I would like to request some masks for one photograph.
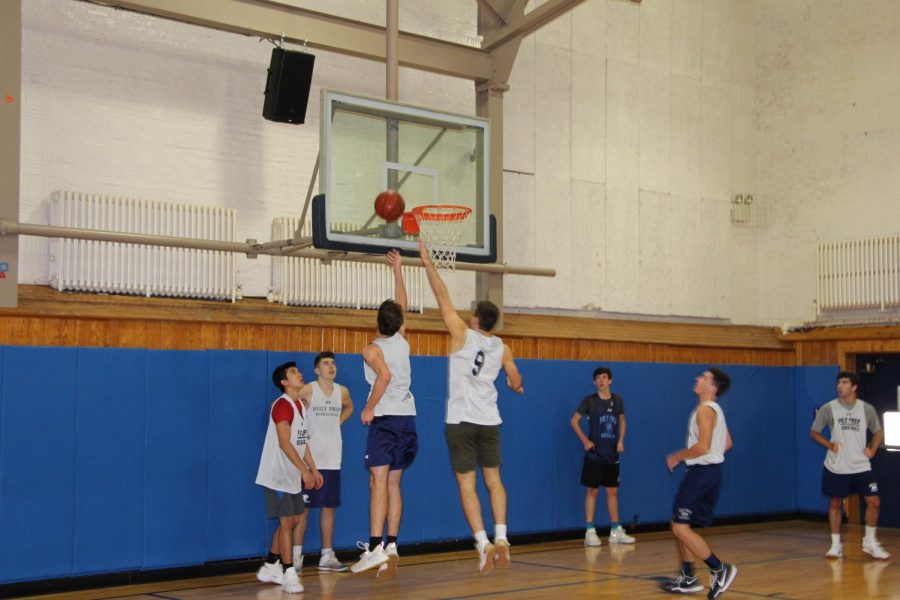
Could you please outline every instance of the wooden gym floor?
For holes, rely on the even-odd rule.
[[[306,590],[302,595],[283,594],[279,586],[258,583],[252,573],[66,593],[31,598],[167,600],[242,599],[272,600],[290,598],[298,600],[325,599],[456,599],[495,598],[575,600],[585,598],[659,598],[674,597],[658,590],[658,582],[673,575],[679,566],[673,541],[667,532],[639,535],[635,546],[609,546],[605,541],[601,548],[585,548],[580,540],[512,547],[512,567],[482,576],[478,575],[475,551],[458,552],[402,557],[397,578],[385,581],[377,579],[373,570],[362,574],[319,574],[315,567],[305,567],[301,577]],[[886,561],[877,561],[861,553],[861,528],[853,528],[844,535],[845,558],[831,561],[823,556],[830,543],[826,524],[797,521],[714,528],[706,531],[708,540],[720,559],[738,564],[739,574],[723,598],[831,599],[900,598],[900,529],[879,529],[879,538],[893,557]],[[700,579],[708,585],[705,572]],[[705,597],[705,591],[692,596]]]

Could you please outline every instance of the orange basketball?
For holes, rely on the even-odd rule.
[[[393,190],[387,190],[380,193],[376,198],[374,205],[375,213],[388,222],[393,222],[401,217],[405,209],[405,203],[402,196],[397,192]]]

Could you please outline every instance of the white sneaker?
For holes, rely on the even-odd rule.
[[[302,570],[304,559],[304,555],[299,554],[293,556],[293,565],[299,574]]]
[[[383,563],[380,567],[376,576],[379,578],[393,578],[396,574],[399,561],[399,555],[396,544],[392,542],[386,545],[384,551],[388,558],[387,562]]]
[[[348,570],[348,567],[338,560],[333,552],[329,552],[321,555],[317,570],[331,572],[343,572]]]
[[[272,583],[280,585],[283,583],[283,573],[280,561],[276,561],[275,563],[270,563],[264,562],[257,572],[256,576],[259,581],[265,583]]]
[[[482,575],[488,574],[493,569],[495,560],[495,546],[488,541],[479,552],[479,570]]]
[[[611,544],[635,544],[635,538],[626,534],[624,529],[620,526],[611,531],[608,539]]]
[[[833,543],[831,547],[825,555],[828,558],[842,558],[843,554],[843,548],[842,544],[838,543]]]
[[[356,546],[363,551],[358,562],[351,567],[352,573],[359,573],[378,566],[388,561],[388,557],[383,547],[383,544],[379,543],[373,550],[369,550],[368,544],[359,541]]]
[[[862,551],[876,559],[884,560],[890,558],[890,554],[884,550],[880,543],[875,539],[868,540],[864,539],[862,546]]]
[[[300,581],[296,568],[290,566],[284,573],[284,578],[282,586],[282,590],[287,593],[296,594],[302,593],[305,590]]]
[[[496,566],[500,568],[508,568],[511,562],[510,555],[510,545],[508,540],[504,538],[495,539],[495,550],[496,548],[495,560]]]
[[[600,538],[595,529],[586,530],[585,536],[584,545],[588,547],[598,547],[602,545],[602,542]]]

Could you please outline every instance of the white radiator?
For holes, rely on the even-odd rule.
[[[392,272],[388,264],[335,261],[325,265],[318,259],[295,257],[272,256],[272,286],[267,300],[288,305],[357,308],[377,308],[385,299],[394,298],[394,282]],[[408,310],[412,312],[423,312],[424,275],[422,269],[404,266],[403,273],[408,299]],[[272,239],[292,239],[300,218],[277,218],[273,220]],[[308,219],[301,233],[306,237],[311,237],[311,225]],[[348,224],[347,231],[353,227]]]
[[[822,244],[818,245],[817,262],[818,310],[869,309],[883,310],[900,306],[900,236]]]
[[[211,299],[235,301],[239,294],[235,280],[235,256],[230,252],[175,248],[112,242],[50,238],[50,285],[57,290],[138,295]],[[51,195],[49,224],[57,226],[165,236],[226,241],[235,241],[235,210],[58,190]]]

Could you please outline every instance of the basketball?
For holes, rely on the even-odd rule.
[[[374,205],[374,209],[377,214],[386,221],[390,223],[395,221],[401,217],[405,209],[405,203],[402,196],[397,192],[393,190],[386,190],[377,195]]]

